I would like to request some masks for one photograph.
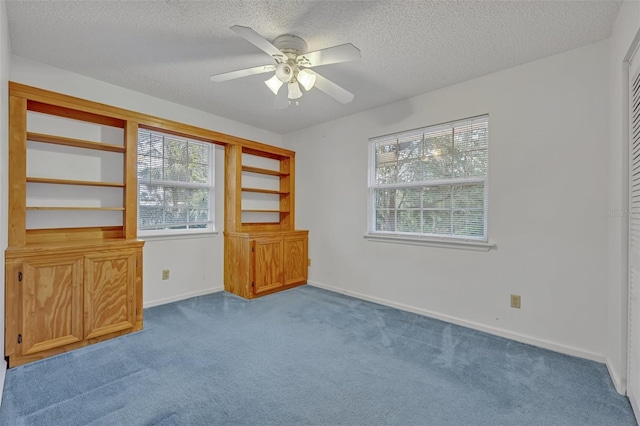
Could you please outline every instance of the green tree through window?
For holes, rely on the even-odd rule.
[[[370,174],[369,195],[371,210],[370,233],[387,234],[403,234],[424,236],[487,240],[488,116],[484,116],[371,139],[370,144]]]
[[[141,129],[138,136],[137,170],[138,174],[138,229],[142,231],[159,230],[196,229],[213,230],[213,217],[211,207],[213,188],[213,149],[211,144]]]

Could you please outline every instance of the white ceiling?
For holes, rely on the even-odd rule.
[[[281,1],[204,1],[182,0],[145,1],[7,1],[12,53],[64,69],[281,134],[365,110],[601,40],[610,36],[614,22],[621,5],[620,1]],[[256,75],[222,83],[212,83],[208,77],[213,74],[272,63],[269,56],[230,30],[231,25],[249,26],[269,40],[286,33],[297,35],[307,40],[310,51],[350,42],[362,51],[361,61],[317,67],[318,72],[355,94],[354,102],[343,105],[316,89],[304,94],[300,106],[277,111],[273,107],[273,95],[263,83],[271,74]]]

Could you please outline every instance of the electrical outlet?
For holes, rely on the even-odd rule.
[[[510,299],[510,306],[513,308],[521,309],[521,297],[522,296],[518,295],[511,294]]]
[[[308,258],[308,265],[310,268],[311,264],[311,258]]]
[[[170,276],[170,270],[166,269],[168,270],[162,270],[162,280],[168,280]]]

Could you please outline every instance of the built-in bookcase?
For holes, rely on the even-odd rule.
[[[13,83],[9,84],[9,190],[8,246],[5,252],[6,313],[5,354],[11,367],[142,329],[142,250],[144,242],[136,238],[137,195],[136,174],[137,122],[111,113],[105,106]]]
[[[281,149],[277,152],[258,151],[244,147],[226,146],[226,192],[229,197],[225,207],[225,289],[246,298],[252,298],[306,283],[308,258],[308,230],[295,230],[295,153]]]
[[[12,367],[139,330],[143,327],[142,292],[142,251],[144,242],[137,239],[137,140],[139,127],[225,146],[225,289],[241,296],[251,298],[305,283],[307,276],[307,231],[296,230],[294,217],[294,153],[288,150],[189,125],[11,82],[9,86],[9,155],[8,246],[5,252],[5,357]]]

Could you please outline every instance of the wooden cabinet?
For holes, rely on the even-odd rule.
[[[134,328],[136,320],[135,301],[136,267],[137,255],[136,250],[129,249],[121,252],[93,253],[84,256],[84,291],[85,311],[84,338],[89,339],[111,333]]]
[[[283,241],[284,253],[288,254],[284,258],[284,285],[288,286],[302,283],[306,283],[308,275],[308,234],[306,231],[297,233],[285,234]]]
[[[271,151],[228,145],[225,149],[225,276],[225,290],[246,298],[261,296],[306,283],[308,267],[308,231],[295,230],[295,181],[294,152],[275,148]]]
[[[253,273],[254,293],[259,294],[283,287],[284,283],[283,268],[284,270],[284,242],[281,235],[268,237],[254,237],[250,239],[252,258],[250,263]]]
[[[290,232],[236,233],[225,232],[225,254],[230,254],[225,259],[225,290],[249,299],[305,284],[307,280],[307,251],[308,231],[290,231]]]
[[[95,246],[71,245],[32,248],[10,249],[6,250],[6,278],[7,317],[5,348],[12,367],[18,365],[136,330],[142,329],[142,290],[141,286],[142,262],[142,242],[114,242],[102,245],[98,252]]]
[[[14,332],[12,338],[17,340],[19,354],[26,355],[47,350],[83,340],[82,256],[50,256],[18,259],[12,264],[12,274],[7,280],[7,285],[19,297],[18,305],[21,309],[17,333]]]

